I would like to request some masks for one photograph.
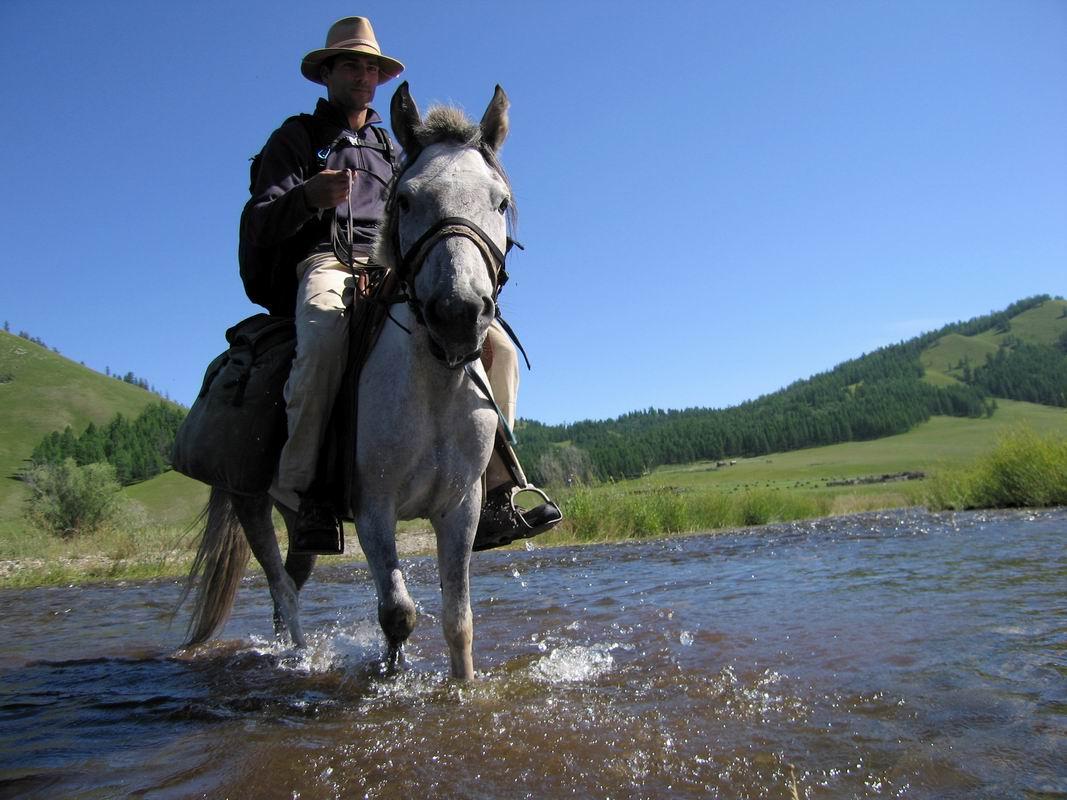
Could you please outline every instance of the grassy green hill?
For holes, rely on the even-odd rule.
[[[638,481],[620,482],[619,486],[716,486],[725,490],[758,485],[793,488],[798,482],[810,488],[825,488],[827,481],[905,472],[934,473],[941,469],[966,465],[992,449],[1000,437],[1016,428],[1029,427],[1039,434],[1067,434],[1067,410],[1002,399],[994,416],[981,418],[935,417],[904,434],[869,441],[844,443],[740,460],[724,468],[705,462],[676,467],[661,467]],[[883,491],[889,483],[854,487],[859,494]]]
[[[547,426],[531,419],[518,421],[519,455],[530,478],[545,483],[575,474],[619,481],[638,477],[660,467],[709,460],[735,459],[850,442],[871,441],[902,434],[939,415],[973,419],[994,413],[995,397],[1061,407],[1067,406],[1067,358],[1063,338],[1067,333],[1067,301],[1042,295],[1021,299],[1000,311],[955,323],[858,357],[756,399],[728,408],[646,409],[608,420],[588,420]]]
[[[711,461],[661,467],[640,478],[561,490],[557,496],[567,517],[563,525],[538,540],[543,545],[601,541],[674,532],[702,531],[930,504],[937,509],[944,496],[939,487],[958,485],[959,476],[985,460],[1006,441],[1031,431],[1045,441],[1067,441],[1067,410],[1028,403],[1005,400],[992,418],[934,417],[908,432],[871,441],[851,442],[720,462]]]
[[[1008,325],[996,324],[984,331],[970,335],[955,332],[949,333],[937,339],[923,350],[919,359],[926,371],[925,379],[936,386],[961,382],[963,372],[962,363],[967,361],[972,368],[984,364],[988,356],[994,356],[1011,338],[1031,344],[1051,346],[1067,331],[1067,300],[1052,299],[1036,307],[1023,312],[1011,318]]]
[[[919,358],[926,371],[925,379],[936,385],[943,385],[960,382],[962,374],[961,362],[969,362],[975,365],[984,363],[987,356],[995,355],[998,349],[998,345],[990,334],[967,336],[955,332],[940,338],[926,349]]]
[[[24,338],[0,330],[0,489],[0,530],[20,524],[25,486],[14,478],[43,436],[69,426],[78,434],[91,422],[104,424],[119,413],[135,418],[148,404],[159,402],[162,398],[135,385],[103,375]],[[146,483],[128,490],[133,497],[147,497],[150,511],[162,511],[168,517],[183,517],[175,508],[184,504],[184,498],[203,498],[199,484],[179,476],[167,477],[167,492],[157,492]]]

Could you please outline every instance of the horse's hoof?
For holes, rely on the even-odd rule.
[[[387,656],[386,663],[386,668],[387,674],[394,674],[399,672],[406,668],[407,664],[407,660],[404,654],[403,645],[397,645],[395,646],[390,646]]]
[[[382,630],[392,649],[394,641],[397,647],[401,646],[408,638],[416,626],[416,613],[413,605],[406,607],[402,605],[396,605],[391,607],[379,606],[379,622]]]

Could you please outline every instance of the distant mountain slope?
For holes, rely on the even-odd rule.
[[[99,373],[21,337],[0,330],[0,519],[9,519],[19,514],[23,488],[21,483],[10,478],[20,470],[38,442],[46,435],[70,426],[79,434],[90,422],[105,423],[118,413],[134,418],[148,404],[160,402],[163,398],[140,387]]]
[[[934,415],[981,416],[995,413],[995,396],[1057,404],[1061,360],[1066,371],[1067,357],[1061,358],[1057,349],[1067,330],[1067,302],[1044,295],[1020,300],[1004,310],[951,325],[843,363],[829,371],[795,383],[779,391],[729,409],[696,408],[677,411],[651,409],[604,421],[586,421],[554,427],[523,419],[519,425],[519,453],[530,476],[542,480],[581,466],[602,478],[632,477],[659,465],[759,455],[851,441],[863,441],[905,432]],[[1034,385],[1021,394],[1011,390],[1026,383],[1018,374],[1020,367],[1035,371]],[[1067,370],[1061,389],[1067,392]]]
[[[925,370],[924,379],[936,385],[945,385],[962,382],[963,367],[965,363],[977,364],[985,363],[986,358],[995,356],[998,346],[991,336],[985,334],[974,336],[967,336],[956,333],[951,333],[942,337],[923,350],[919,360]]]
[[[999,320],[991,329],[969,336],[953,333],[936,340],[923,352],[921,359],[926,369],[926,380],[935,385],[968,384],[997,397],[1067,408],[1067,301],[1050,300],[1006,320]]]

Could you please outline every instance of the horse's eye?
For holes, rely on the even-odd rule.
[[[399,195],[397,199],[397,204],[399,208],[402,212],[406,212],[409,210],[410,206],[408,199],[404,195]]]
[[[509,206],[510,199],[505,197],[500,204],[498,208],[499,213],[505,213]]]

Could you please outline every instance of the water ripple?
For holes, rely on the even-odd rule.
[[[367,570],[337,567],[320,570],[301,596],[309,648],[295,651],[271,633],[269,600],[260,578],[245,581],[234,617],[217,643],[178,652],[180,633],[167,628],[167,612],[179,589],[173,582],[0,593],[0,623],[6,646],[0,657],[0,796],[527,797],[782,798],[795,786],[800,797],[1000,798],[1067,795],[1067,547],[1067,511],[939,514],[913,510],[784,524],[725,536],[697,536],[614,546],[523,550],[477,555],[472,571],[478,681],[462,686],[448,679],[435,564],[428,558],[404,563],[421,618],[401,672],[386,671]]]

